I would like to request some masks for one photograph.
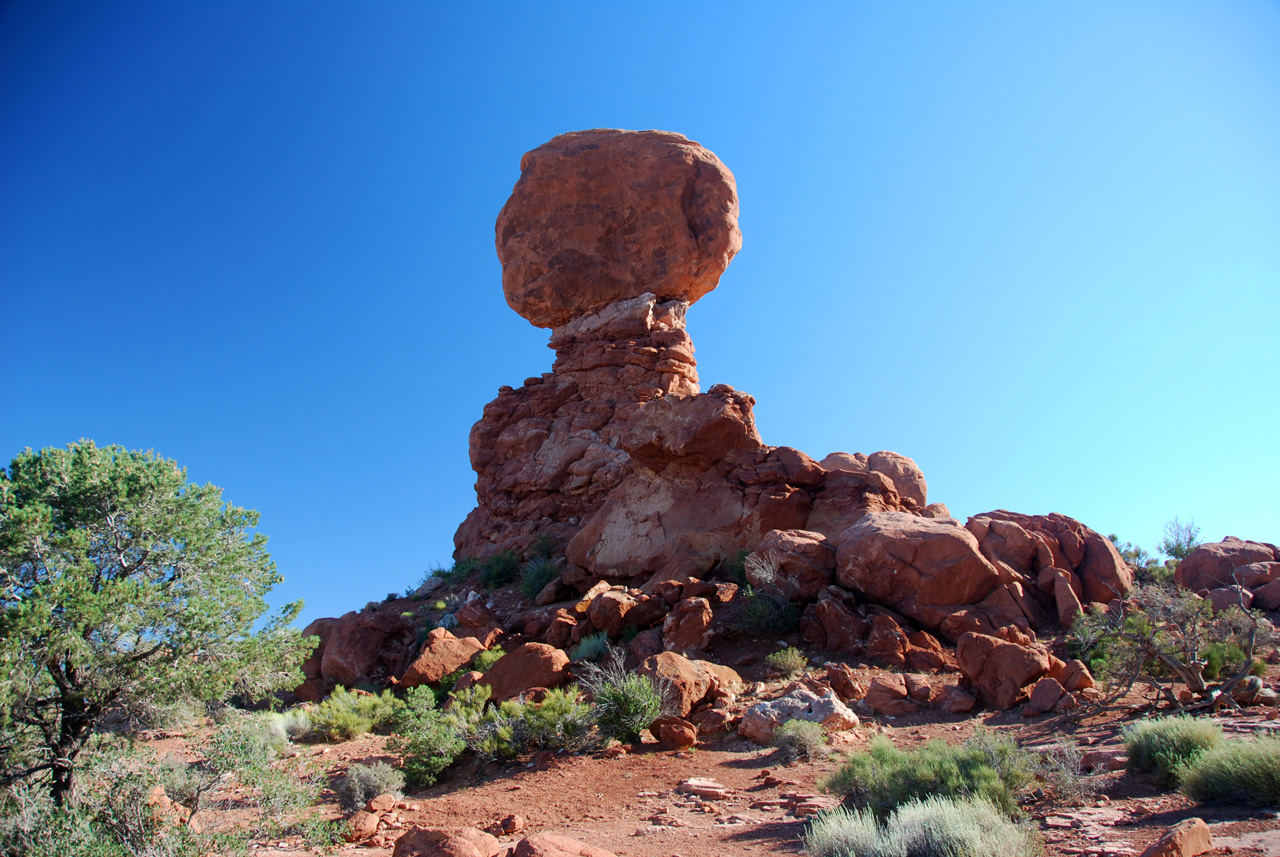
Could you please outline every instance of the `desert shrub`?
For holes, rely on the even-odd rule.
[[[546,585],[556,578],[560,571],[558,565],[548,556],[536,555],[525,563],[521,576],[521,591],[526,599],[532,601]]]
[[[804,672],[808,664],[808,659],[801,650],[793,646],[790,646],[770,654],[765,658],[765,663],[768,668],[786,677],[794,676]]]
[[[578,750],[589,746],[594,719],[591,707],[583,701],[576,686],[550,690],[540,704],[521,700],[507,700],[483,715],[468,743],[477,754],[487,758],[513,759],[533,749]]]
[[[371,765],[352,764],[335,789],[341,807],[347,811],[354,811],[362,808],[373,798],[383,794],[389,793],[399,796],[405,784],[405,777],[402,772],[383,762],[377,762]]]
[[[311,709],[309,714],[312,730],[325,741],[336,742],[350,740],[370,732],[388,730],[404,704],[389,691],[384,691],[378,695],[352,692],[339,685],[323,702]]]
[[[602,664],[589,664],[582,670],[581,683],[590,692],[597,726],[605,738],[628,742],[637,741],[642,730],[671,708],[669,688],[654,678],[625,670],[622,665],[622,656],[608,656]]]
[[[605,632],[601,631],[582,637],[572,648],[569,653],[571,661],[575,663],[586,661],[598,661],[609,652],[609,641]]]
[[[282,754],[288,742],[279,740],[284,730],[277,730],[264,719],[241,715],[218,728],[203,746],[207,766],[217,774],[231,773],[266,764]]]
[[[395,719],[395,734],[388,744],[388,750],[402,756],[402,769],[409,786],[416,789],[425,788],[435,783],[437,776],[460,756],[467,746],[465,736],[471,720],[478,716],[488,698],[488,686],[477,686],[463,699],[455,698],[453,706],[446,712],[437,709],[435,694],[428,686],[411,688],[406,695],[405,705]]]
[[[869,857],[874,854],[880,838],[879,826],[873,814],[866,810],[851,810],[841,806],[816,816],[810,823],[801,837],[806,852],[813,857]]]
[[[504,650],[501,646],[494,646],[493,648],[480,652],[473,660],[467,671],[473,671],[486,672],[500,659],[506,654]]]
[[[1280,738],[1257,738],[1252,740],[1224,742],[1221,746],[1203,751],[1181,770],[1181,790],[1198,803],[1236,803],[1257,806],[1280,806]]]
[[[739,632],[760,635],[783,635],[796,630],[799,626],[800,613],[787,599],[758,591],[749,585],[742,589],[743,601],[732,627]]]
[[[311,737],[314,731],[310,715],[310,708],[303,706],[299,706],[274,715],[290,741],[304,741]]]
[[[1191,716],[1180,716],[1141,721],[1125,728],[1122,733],[1128,756],[1129,771],[1152,774],[1161,786],[1173,788],[1180,781],[1180,769],[1206,751],[1220,747],[1223,742],[1221,728],[1218,724]]]
[[[886,818],[896,808],[910,801],[932,796],[984,799],[1012,817],[1018,813],[1018,793],[1035,777],[1035,757],[1004,736],[986,735],[960,746],[951,746],[939,740],[932,741],[917,750],[902,751],[882,736],[873,740],[866,751],[851,754],[842,766],[823,783],[824,789],[843,796],[854,806],[869,809],[877,818]]]
[[[540,557],[546,559],[550,559],[556,552],[559,546],[554,538],[545,533],[540,533],[534,540],[530,547],[530,553],[535,557]]]
[[[751,550],[741,550],[732,556],[723,560],[722,569],[727,578],[742,587],[748,586],[748,582],[745,570],[745,559],[752,554]]]
[[[788,761],[794,761],[803,758],[812,760],[818,758],[824,753],[826,741],[826,732],[821,724],[803,720],[791,720],[776,728],[772,738],[772,744],[779,749]]]
[[[1150,584],[1136,587],[1119,611],[1091,611],[1078,619],[1071,628],[1073,650],[1089,663],[1092,670],[1118,694],[1125,691],[1141,678],[1163,688],[1167,699],[1174,699],[1172,684],[1181,684],[1206,704],[1233,689],[1253,665],[1253,653],[1273,640],[1273,627],[1257,614],[1234,607],[1215,613],[1209,602],[1180,587]],[[1234,671],[1225,663],[1238,647]],[[1215,680],[1208,673],[1220,672]]]
[[[498,588],[514,581],[520,572],[520,560],[513,550],[505,550],[497,553],[483,561],[480,565],[480,580],[483,585],[491,589]]]
[[[166,796],[180,804],[189,807],[195,806],[199,802],[201,795],[212,787],[212,778],[203,772],[200,768],[173,754],[166,754],[159,759],[153,769],[153,774],[158,784],[164,787]]]
[[[814,857],[988,857],[1037,857],[1042,849],[1035,834],[1021,828],[990,803],[980,799],[929,797],[905,804],[894,811],[881,825],[870,811],[839,808],[821,815],[812,822],[803,837],[806,851]]]
[[[1083,774],[1082,767],[1083,753],[1074,743],[1049,748],[1039,754],[1036,772],[1036,776],[1052,793],[1057,800],[1072,805],[1080,805],[1091,799],[1100,787],[1099,779]]]

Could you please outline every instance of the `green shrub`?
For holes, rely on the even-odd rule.
[[[1224,674],[1224,668],[1227,675],[1234,673],[1242,665],[1244,658],[1244,650],[1234,642],[1214,642],[1205,646],[1201,653],[1201,657],[1205,660],[1203,674],[1205,678],[1215,680]]]
[[[504,650],[501,646],[494,646],[493,648],[483,651],[476,655],[467,671],[473,671],[486,672],[500,659],[506,654]]]
[[[815,857],[989,857],[1037,857],[1042,849],[1036,836],[1013,823],[998,809],[985,800],[930,797],[907,803],[898,808],[880,826],[870,811],[839,808],[817,817],[803,838],[806,851]]]
[[[826,732],[822,725],[814,722],[798,720],[790,720],[778,727],[773,734],[771,744],[778,748],[789,762],[802,758],[812,760],[819,758],[825,753]]]
[[[1181,789],[1187,796],[1200,803],[1232,803],[1256,806],[1280,806],[1280,738],[1258,738],[1243,741],[1230,741],[1201,753],[1181,770]]]
[[[520,572],[520,560],[513,550],[505,550],[497,553],[480,563],[480,579],[482,584],[491,589],[498,588],[514,581]]]
[[[173,754],[167,754],[158,760],[153,769],[153,774],[158,784],[164,787],[166,796],[180,804],[190,807],[198,802],[202,793],[212,787],[212,778],[204,773],[196,766]]]
[[[1169,788],[1175,787],[1180,779],[1180,769],[1204,752],[1221,746],[1223,742],[1221,727],[1214,722],[1186,715],[1137,722],[1125,728],[1121,736],[1126,745],[1130,772],[1152,773],[1160,785]]]
[[[541,533],[534,540],[530,548],[530,553],[535,557],[540,557],[546,559],[550,559],[556,552],[559,546],[555,539],[547,534]]]
[[[435,693],[428,686],[418,686],[407,691],[404,707],[396,717],[395,726],[396,733],[388,744],[388,751],[402,756],[402,769],[410,788],[421,789],[434,784],[439,774],[452,763],[467,748],[465,737],[470,717],[478,716],[488,698],[488,686],[472,688],[467,700],[461,703],[456,699],[450,711],[444,712],[437,710]]]
[[[481,757],[499,759],[513,759],[533,749],[560,750],[578,750],[589,746],[594,717],[591,707],[583,701],[576,687],[549,690],[541,704],[509,699],[484,714],[468,744]]]
[[[373,798],[386,793],[400,796],[405,784],[405,775],[398,770],[383,762],[377,762],[371,765],[352,764],[335,789],[341,808],[349,812],[361,809]]]
[[[914,751],[899,750],[884,736],[874,738],[867,751],[851,754],[842,766],[823,783],[825,790],[845,796],[847,803],[870,810],[877,818],[887,818],[894,809],[910,801],[932,796],[984,799],[1011,816],[1018,814],[1018,794],[1035,777],[1035,756],[1020,748],[1009,738],[985,734],[960,746],[951,746],[940,740],[932,741]]]
[[[784,635],[796,630],[799,626],[800,613],[787,599],[760,592],[749,586],[742,589],[743,601],[732,627],[739,632],[760,635]]]
[[[609,652],[609,641],[605,632],[601,631],[582,637],[572,648],[569,653],[571,662],[577,663],[585,661],[598,661]]]
[[[264,766],[282,754],[288,743],[278,740],[283,730],[278,730],[255,718],[247,716],[240,716],[219,727],[203,746],[207,766],[215,773],[221,775]]]
[[[533,601],[542,589],[559,575],[560,570],[556,563],[547,556],[537,555],[525,563],[521,577],[521,592],[527,600]]]
[[[722,565],[723,573],[732,581],[743,587],[747,586],[748,582],[745,571],[745,560],[753,552],[749,550],[740,550],[734,556],[724,559]]]
[[[309,711],[311,726],[315,733],[325,740],[332,742],[347,741],[373,731],[381,732],[390,728],[397,714],[405,705],[388,690],[378,695],[352,692],[338,685],[325,701]]]
[[[589,664],[582,671],[581,682],[591,695],[596,722],[603,736],[608,739],[616,739],[625,743],[639,740],[640,732],[671,707],[668,702],[669,690],[663,683],[649,676],[627,671],[623,668],[619,658],[609,658],[604,665]]]
[[[310,707],[298,706],[283,712],[276,713],[272,715],[277,721],[290,741],[303,741],[309,739],[314,732],[310,714]]]
[[[808,659],[802,651],[794,646],[790,646],[774,652],[765,658],[765,663],[768,668],[786,677],[791,677],[803,673],[808,665]]]

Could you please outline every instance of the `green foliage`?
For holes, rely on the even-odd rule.
[[[1256,738],[1250,740],[1225,742],[1198,755],[1181,772],[1181,790],[1198,803],[1225,803],[1248,804],[1252,806],[1280,806],[1280,738]]]
[[[545,533],[540,533],[534,540],[530,548],[530,553],[535,557],[539,557],[545,559],[549,559],[554,556],[559,546],[554,538]]]
[[[504,649],[500,646],[495,646],[487,650],[483,651],[476,655],[468,669],[470,671],[486,672],[499,660],[506,654]]]
[[[481,686],[464,700],[456,699],[450,712],[437,711],[435,695],[428,686],[411,688],[406,695],[404,708],[396,718],[395,734],[387,746],[390,751],[403,757],[402,769],[410,788],[421,789],[434,784],[439,774],[452,763],[466,748],[465,737],[471,720],[479,716],[488,697],[488,686]]]
[[[803,720],[789,720],[777,728],[772,737],[771,743],[780,750],[788,762],[800,759],[815,760],[825,754],[826,732],[821,724]]]
[[[1193,518],[1184,524],[1176,517],[1164,524],[1164,537],[1161,542],[1160,547],[1161,552],[1179,561],[1186,559],[1201,543],[1199,539],[1200,529],[1195,523]]]
[[[1011,816],[1018,813],[1017,794],[1035,777],[1036,761],[1034,756],[1018,747],[1011,739],[991,734],[982,734],[960,746],[951,746],[939,740],[932,741],[917,750],[902,751],[883,736],[873,739],[867,751],[851,754],[843,765],[822,784],[827,791],[844,795],[847,802],[870,811],[878,818],[887,818],[894,809],[908,802],[932,795],[959,798],[979,798],[989,802]]]
[[[521,579],[521,592],[527,600],[533,601],[542,589],[559,575],[560,570],[557,564],[547,556],[537,555],[524,564]]]
[[[405,784],[405,775],[400,771],[383,762],[377,762],[371,765],[352,764],[335,789],[341,808],[349,812],[361,809],[374,797],[388,793],[400,796]]]
[[[72,786],[77,757],[106,714],[143,703],[160,709],[182,700],[222,699],[234,694],[252,697],[301,683],[300,663],[311,647],[290,624],[302,605],[292,603],[264,623],[265,595],[281,579],[265,549],[265,536],[250,533],[259,521],[256,513],[224,503],[218,487],[189,483],[178,465],[154,455],[85,442],[19,454],[0,476],[0,671],[7,679],[0,691],[0,745],[7,778],[49,773],[54,801],[63,802]]]
[[[1272,642],[1273,627],[1257,615],[1234,607],[1215,613],[1209,602],[1178,586],[1148,584],[1135,587],[1119,611],[1092,611],[1079,618],[1071,628],[1073,646],[1098,677],[1118,691],[1124,691],[1140,678],[1166,687],[1166,697],[1174,697],[1168,686],[1180,682],[1200,698],[1210,698],[1233,687],[1248,660],[1251,669],[1253,651]],[[1240,651],[1237,670],[1229,675],[1219,675],[1220,683],[1212,686],[1210,672],[1220,672],[1223,666],[1212,663],[1211,656],[1224,657],[1233,650],[1232,645]]]
[[[796,676],[804,672],[808,666],[808,659],[801,650],[793,646],[788,647],[772,653],[765,658],[765,663],[768,668],[786,677]]]
[[[549,690],[542,702],[536,703],[513,700],[504,701],[484,714],[467,744],[481,757],[496,759],[513,759],[533,749],[579,750],[589,746],[594,717],[591,707],[582,700],[578,688],[572,687]]]
[[[1186,715],[1141,721],[1125,728],[1122,733],[1128,756],[1128,770],[1136,772],[1152,774],[1160,785],[1168,788],[1175,787],[1180,781],[1182,768],[1205,752],[1222,746],[1223,742],[1221,727],[1214,722]]]
[[[312,731],[323,739],[332,742],[348,741],[370,732],[383,732],[391,727],[397,715],[404,708],[404,703],[398,699],[388,690],[378,695],[347,690],[339,685],[325,700],[309,712]]]
[[[571,661],[575,663],[586,661],[598,661],[609,652],[609,641],[605,632],[602,631],[582,637],[572,648],[569,653]]]
[[[748,583],[745,568],[745,560],[753,552],[749,550],[740,550],[734,556],[727,558],[723,561],[723,570],[726,576],[741,587],[746,587]]]
[[[486,587],[492,589],[501,587],[514,581],[520,573],[520,560],[514,551],[505,550],[497,553],[483,561],[480,565],[480,581]]]
[[[582,670],[581,682],[591,695],[596,722],[603,736],[608,739],[616,739],[625,743],[637,741],[642,730],[672,707],[668,702],[669,689],[655,678],[624,670],[620,657],[609,657],[603,665],[589,664]]]
[[[799,626],[800,613],[788,600],[758,591],[750,586],[745,586],[742,590],[743,601],[732,627],[737,631],[750,634],[779,636],[794,632]]]
[[[1205,678],[1215,680],[1219,678],[1225,670],[1229,674],[1235,672],[1244,661],[1244,653],[1238,644],[1231,642],[1212,642],[1205,646],[1202,655],[1205,661],[1203,672]]]
[[[985,800],[934,796],[907,803],[899,807],[880,824],[871,812],[863,810],[850,811],[842,807],[821,815],[812,822],[803,837],[805,850],[814,857],[1036,857],[1043,852],[1040,842],[1033,832],[1021,828]]]

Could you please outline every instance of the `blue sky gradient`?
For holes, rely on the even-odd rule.
[[[548,337],[505,307],[492,223],[518,175],[520,155],[560,132],[601,126],[677,130],[713,149],[738,177],[744,247],[717,289],[689,312],[704,388],[720,381],[754,394],[763,439],[809,452],[898,450],[920,463],[936,500],[962,518],[998,507],[1029,513],[1061,512],[1154,549],[1166,519],[1194,517],[1206,536],[1280,540],[1280,4],[1265,2],[808,4],[783,12],[774,4],[528,4],[13,2],[0,8],[0,457],[83,438],[158,451],[260,514],[285,581],[275,600],[307,599],[305,619],[338,614],[416,582],[431,565],[450,562],[452,532],[475,503],[466,434],[498,387],[549,369]]]

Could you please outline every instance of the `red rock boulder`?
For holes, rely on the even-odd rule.
[[[1186,588],[1196,592],[1234,585],[1239,582],[1235,579],[1237,569],[1256,563],[1266,563],[1280,560],[1280,549],[1268,543],[1241,540],[1234,537],[1228,537],[1220,542],[1200,545],[1180,563],[1175,573],[1175,581]]]
[[[835,550],[826,536],[819,532],[806,530],[773,530],[766,534],[756,549],[745,561],[746,578],[754,587],[773,596],[786,598],[796,604],[806,604],[816,599],[821,591],[833,582],[835,564]]]
[[[350,612],[341,617],[332,629],[324,647],[321,663],[321,672],[325,681],[351,688],[363,683],[374,683],[401,675],[415,653],[416,629],[414,621],[395,612],[372,610],[367,612]]]
[[[1011,708],[1025,695],[1027,686],[1048,674],[1051,665],[1048,653],[1038,647],[1024,646],[994,637],[970,632],[961,637],[957,643],[956,658],[961,673],[974,684],[982,701],[989,706],[1001,709]]]
[[[916,620],[929,628],[937,628],[958,606],[974,604],[986,597],[999,583],[999,573],[979,552],[977,539],[967,530],[953,521],[928,519],[901,512],[869,513],[842,534],[837,556],[837,580],[843,585]]]
[[[556,688],[568,679],[570,659],[564,651],[542,643],[523,643],[494,663],[478,682],[491,687],[491,700],[500,701],[514,698],[530,688]]]
[[[503,289],[510,307],[538,327],[554,327],[623,299],[650,292],[665,300],[678,299],[692,303],[711,290],[741,245],[736,188],[732,174],[710,151],[677,133],[598,129],[564,134],[523,155],[520,177],[496,222],[496,248],[503,267]]]
[[[445,676],[470,663],[485,648],[473,637],[458,638],[445,628],[437,628],[429,632],[421,650],[400,679],[401,686],[406,689],[426,684],[436,684]]]

